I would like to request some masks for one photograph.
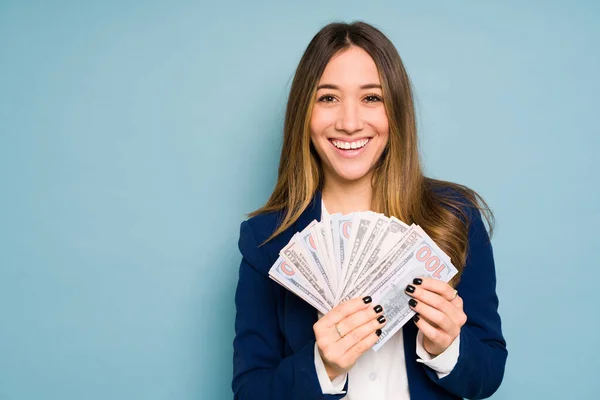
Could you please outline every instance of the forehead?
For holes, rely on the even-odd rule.
[[[380,83],[378,70],[374,61],[368,53],[360,47],[353,46],[348,49],[341,52],[332,57],[328,63],[323,73],[319,82],[321,84],[326,83],[340,86],[358,86],[370,83]]]

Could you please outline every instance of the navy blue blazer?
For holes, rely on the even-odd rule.
[[[242,223],[238,245],[242,256],[235,299],[236,308],[232,387],[235,400],[295,400],[340,399],[345,395],[324,395],[320,388],[314,363],[314,350],[315,340],[313,325],[318,319],[316,309],[269,278],[268,272],[281,250],[296,232],[303,230],[311,221],[321,219],[321,194],[317,192],[311,204],[292,226],[264,245],[260,246],[278,226],[281,213],[269,213],[256,216]],[[470,218],[468,238],[469,246],[467,261],[457,290],[464,301],[464,310],[468,319],[460,334],[459,358],[452,372],[440,380],[435,371],[416,361],[416,342],[417,328],[412,322],[403,327],[406,368],[411,399],[454,399],[461,398],[478,399],[488,397],[497,390],[502,380],[507,356],[506,344],[501,331],[501,320],[497,311],[498,301],[495,289],[496,281],[492,248],[478,209],[470,209],[468,214]]]

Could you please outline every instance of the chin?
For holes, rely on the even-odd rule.
[[[363,179],[370,175],[372,171],[371,169],[366,167],[360,166],[356,166],[352,168],[344,167],[338,168],[333,168],[334,173],[341,179],[349,182],[358,181]]]

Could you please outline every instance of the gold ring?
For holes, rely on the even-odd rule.
[[[454,290],[454,296],[452,300],[451,301],[455,300],[456,299],[458,295],[458,291],[456,290]]]
[[[338,325],[339,324],[335,324],[335,328],[340,337],[340,338],[344,338],[344,336],[340,331]]]

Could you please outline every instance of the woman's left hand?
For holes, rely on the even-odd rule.
[[[416,278],[405,290],[407,294],[413,298],[408,302],[412,309],[418,313],[413,319],[424,336],[424,349],[434,357],[445,351],[453,342],[460,333],[462,326],[467,322],[467,317],[463,310],[463,301],[456,291],[447,283],[430,278]]]

